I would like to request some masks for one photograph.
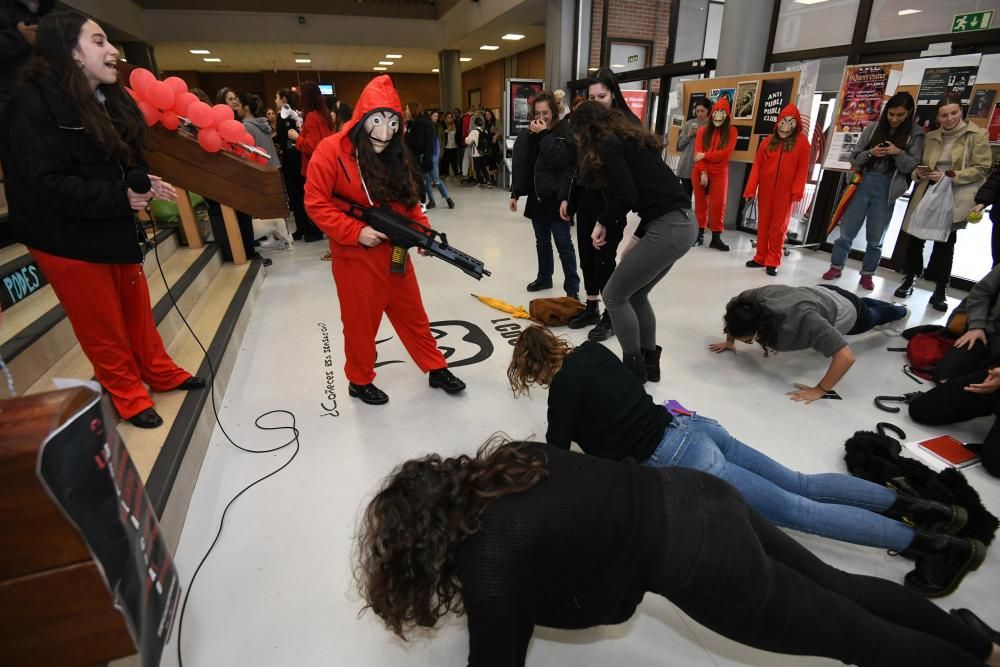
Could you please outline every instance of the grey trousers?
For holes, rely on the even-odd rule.
[[[604,301],[625,356],[638,354],[643,350],[654,350],[656,346],[656,326],[655,315],[648,298],[649,292],[669,271],[677,260],[681,258],[692,246],[697,235],[697,225],[690,211],[677,209],[669,212],[651,221],[646,228],[645,234],[621,260],[612,274],[603,291]]]

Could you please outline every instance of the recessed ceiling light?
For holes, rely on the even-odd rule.
[[[794,2],[798,4],[809,5],[822,3],[828,0],[794,0]]]
[[[191,54],[200,55],[206,55],[211,53],[211,51],[206,49],[193,49],[189,51]]]
[[[390,59],[399,59],[403,57],[401,54],[387,54],[386,53],[385,58]]]
[[[378,65],[394,65],[394,61],[379,61]]]
[[[380,66],[377,66],[373,67],[374,72],[375,71],[386,71],[387,68],[385,67]]]
[[[433,73],[439,73],[439,69],[437,68],[435,68],[430,71]]]
[[[496,45],[481,45],[480,50],[490,51],[494,51],[499,49],[500,47]]]
[[[306,64],[311,63],[311,59],[307,58],[297,58],[296,57],[295,62],[301,64]]]
[[[471,57],[461,57],[458,59],[462,62],[469,62],[472,60]]]
[[[514,41],[519,40],[524,38],[525,36],[521,34],[509,33],[502,36],[502,39]]]
[[[209,58],[203,58],[204,63],[205,62],[221,62],[221,58],[213,57]]]
[[[922,13],[922,10],[916,9],[902,9],[897,12],[898,16],[903,16],[915,14]]]

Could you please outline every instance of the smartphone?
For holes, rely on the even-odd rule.
[[[887,148],[891,145],[889,141],[884,141],[879,144],[878,143],[878,147]]]
[[[921,164],[922,165],[918,165],[917,170],[920,171],[929,171],[931,170],[929,166]]]

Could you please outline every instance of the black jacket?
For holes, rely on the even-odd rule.
[[[411,120],[405,138],[413,157],[414,165],[421,173],[430,172],[433,166],[433,158],[435,149],[436,133],[429,118],[425,113]]]
[[[996,164],[984,183],[977,192],[975,196],[975,203],[988,206],[992,206],[990,217],[995,221],[1000,219],[1000,163]]]
[[[524,215],[530,219],[541,216],[547,218],[558,217],[561,198],[574,171],[576,160],[576,151],[570,136],[569,124],[561,120],[551,129],[536,134],[527,129],[522,130],[515,142],[512,163],[512,197],[527,196]]]
[[[9,219],[14,237],[29,247],[57,256],[100,263],[140,263],[143,257],[137,238],[137,225],[127,197],[126,172],[132,168],[146,169],[145,164],[125,165],[105,153],[83,127],[80,117],[67,103],[64,94],[52,78],[25,83],[14,95],[0,120],[0,147],[9,207]]]
[[[38,12],[31,12],[25,4],[16,0],[0,0],[0,111],[12,95],[21,69],[30,59],[32,48],[17,28],[19,23],[37,23],[40,17],[50,12],[55,0],[40,0]]]

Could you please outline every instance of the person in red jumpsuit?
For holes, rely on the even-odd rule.
[[[730,106],[727,97],[721,97],[713,105],[711,111],[711,122],[697,131],[695,142],[694,165],[691,178],[695,197],[695,213],[700,231],[694,245],[703,245],[705,228],[710,225],[712,232],[710,247],[722,251],[730,251],[729,246],[723,242],[721,234],[724,228],[730,156],[734,150],[737,139],[737,129],[731,125]]]
[[[746,266],[752,268],[764,266],[768,275],[777,275],[777,268],[781,262],[784,241],[793,205],[803,198],[809,169],[810,145],[803,133],[800,112],[794,104],[788,104],[781,110],[773,133],[769,140],[761,141],[742,197],[752,199],[756,194],[758,201],[758,216],[757,245],[755,257],[747,262]]]
[[[382,75],[370,81],[361,94],[353,117],[341,130],[320,143],[311,157],[305,186],[305,205],[311,218],[330,240],[333,274],[341,307],[349,394],[372,406],[388,403],[388,396],[375,385],[376,335],[384,312],[412,358],[422,371],[429,373],[429,385],[451,394],[463,391],[466,385],[448,370],[446,361],[434,340],[411,263],[408,257],[402,273],[390,273],[394,250],[387,236],[344,212],[348,205],[334,197],[341,197],[363,206],[389,205],[392,210],[426,226],[429,222],[419,207],[412,171],[403,144],[402,103],[388,76]]]

